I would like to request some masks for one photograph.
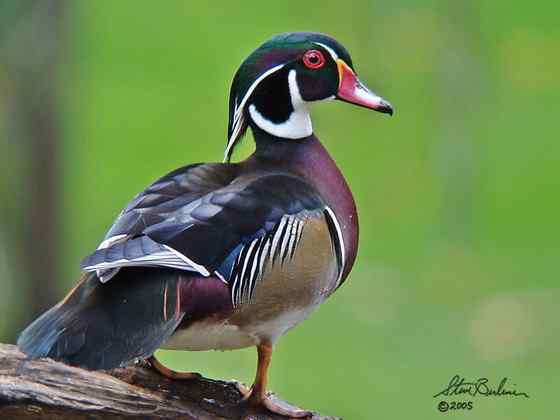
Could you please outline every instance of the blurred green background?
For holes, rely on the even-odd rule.
[[[338,162],[354,192],[362,225],[358,260],[347,284],[308,320],[279,341],[271,368],[271,389],[298,405],[349,419],[443,419],[433,396],[457,373],[471,380],[485,375],[496,385],[503,376],[531,398],[474,398],[474,411],[447,413],[455,418],[497,419],[557,419],[555,400],[558,387],[560,332],[559,323],[560,151],[558,118],[560,95],[560,7],[556,2],[456,1],[349,1],[341,2],[192,2],[96,1],[64,2],[0,1],[0,291],[0,340],[11,343],[24,325],[63,295],[79,277],[79,260],[97,246],[109,225],[129,199],[159,176],[188,162],[220,161],[226,141],[228,85],[239,63],[265,39],[279,32],[306,30],[328,32],[346,46],[363,81],[394,104],[397,113],[392,119],[338,102],[314,106],[314,129]],[[230,352],[162,352],[162,358],[174,368],[198,370],[208,377],[252,381],[256,359],[254,349]],[[241,159],[252,151],[250,136],[234,158]]]

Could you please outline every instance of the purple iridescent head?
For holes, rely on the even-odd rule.
[[[324,34],[307,32],[279,34],[267,41],[254,51],[241,65],[234,77],[230,92],[228,138],[225,158],[228,162],[235,146],[250,124],[276,137],[288,139],[298,139],[310,136],[313,132],[308,107],[311,102],[330,99],[338,99],[382,112],[392,114],[392,106],[382,98],[372,92],[360,82],[355,73],[350,55],[342,45],[332,38]]]

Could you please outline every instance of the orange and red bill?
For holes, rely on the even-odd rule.
[[[369,90],[358,78],[351,68],[342,60],[338,58],[337,63],[339,75],[339,84],[337,98],[344,101],[384,113],[393,114],[393,109],[390,103],[381,97]]]

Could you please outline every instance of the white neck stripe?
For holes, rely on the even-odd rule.
[[[310,136],[313,132],[311,120],[306,102],[301,96],[297,82],[296,71],[292,69],[288,75],[288,82],[291,101],[294,110],[286,121],[279,123],[275,123],[269,120],[258,111],[254,104],[249,105],[249,112],[252,119],[261,129],[277,137],[292,139],[298,139]]]

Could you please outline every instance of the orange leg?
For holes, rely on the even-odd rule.
[[[158,361],[154,355],[153,355],[147,359],[147,360],[154,369],[164,376],[171,379],[180,380],[189,380],[194,379],[201,378],[201,374],[194,372],[179,372],[172,370],[168,368]]]
[[[237,383],[237,387],[249,405],[256,407],[263,407],[269,411],[280,415],[292,418],[301,418],[313,416],[311,412],[298,408],[278,399],[272,393],[266,393],[268,370],[271,360],[273,348],[271,344],[267,343],[262,343],[257,346],[258,356],[257,370],[253,386],[249,389],[241,383]]]

